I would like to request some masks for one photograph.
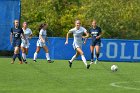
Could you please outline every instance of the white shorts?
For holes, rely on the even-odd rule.
[[[75,51],[77,48],[81,48],[82,50],[82,43],[77,43],[73,42],[73,47]]]
[[[30,43],[29,43],[28,39],[26,44],[25,42],[26,41],[22,39],[21,47],[28,48],[29,48]]]
[[[36,45],[39,47],[47,46],[46,45],[46,44],[42,42],[39,40],[38,40]]]

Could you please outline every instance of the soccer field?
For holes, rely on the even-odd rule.
[[[41,60],[40,58],[37,63],[33,63],[32,59],[28,59],[29,63],[30,64],[18,64],[17,60],[15,64],[10,64],[11,59],[7,58],[0,58],[0,93],[140,93],[140,63],[134,63],[114,62],[99,62],[101,63],[95,65],[93,64],[90,69],[86,69],[82,61],[75,61],[73,64],[72,68],[70,68],[69,69],[67,60],[57,60],[56,59],[54,63],[47,63],[46,60]],[[110,70],[110,66],[112,65],[114,64],[118,65],[119,69],[117,72],[111,72]]]

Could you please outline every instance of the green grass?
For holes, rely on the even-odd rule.
[[[33,63],[30,59],[27,60],[31,63],[27,64],[18,64],[17,60],[15,64],[10,64],[11,59],[7,58],[0,58],[0,93],[140,93],[140,63],[134,63],[114,62],[102,62],[96,65],[93,64],[89,70],[86,69],[82,61],[76,61],[73,63],[73,67],[70,69],[66,60],[55,60],[55,62],[51,64],[46,62],[45,60],[39,60],[39,58],[37,63]],[[112,65],[114,64],[118,65],[119,69],[116,73],[110,71],[110,66]],[[116,82],[127,82],[118,85],[122,87],[114,87],[109,84]],[[137,89],[131,89],[125,88],[123,87],[135,88]]]

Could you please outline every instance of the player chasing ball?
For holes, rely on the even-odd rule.
[[[72,67],[72,63],[80,54],[81,56],[81,58],[85,65],[88,70],[90,66],[90,65],[87,64],[86,59],[82,50],[82,45],[83,43],[82,38],[88,38],[89,36],[86,29],[80,25],[80,23],[81,25],[80,20],[76,20],[75,23],[75,27],[70,30],[69,31],[66,36],[66,40],[65,44],[69,44],[68,43],[69,34],[73,34],[74,39],[73,43],[73,47],[76,52],[76,54],[71,58],[72,59],[68,61],[69,63],[69,67],[71,68]],[[83,36],[84,33],[86,36]]]
[[[27,53],[28,55],[28,51],[29,45],[30,45],[29,40],[32,36],[32,32],[31,29],[28,28],[28,26],[27,22],[23,22],[23,27],[22,27],[25,37],[27,41],[27,43],[25,43],[25,41],[23,37],[22,36],[22,41],[21,46],[22,54],[23,62],[27,63],[26,58]]]
[[[22,64],[22,60],[20,55],[20,51],[21,39],[21,35],[25,41],[25,45],[27,42],[27,41],[24,35],[22,28],[20,28],[19,23],[18,19],[17,21],[16,19],[14,22],[14,26],[15,27],[11,28],[10,40],[11,44],[14,48],[13,60],[12,60],[11,64],[15,64],[14,63],[17,56],[20,62],[20,64]]]
[[[49,51],[47,46],[46,45],[46,40],[48,40],[47,37],[47,31],[46,30],[48,26],[48,24],[44,23],[40,25],[39,30],[39,38],[37,42],[37,46],[36,51],[34,54],[34,56],[33,61],[36,62],[37,62],[36,59],[39,52],[42,47],[46,53],[46,57],[48,61],[48,63],[52,63],[55,61],[51,61],[49,54]]]

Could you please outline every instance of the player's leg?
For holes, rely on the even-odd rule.
[[[79,52],[76,51],[76,54],[70,59],[72,60],[69,60],[71,63],[80,55]]]
[[[16,45],[14,53],[16,54],[20,62],[20,64],[22,64],[22,60],[20,54],[20,48],[21,47],[17,46]]]
[[[46,53],[46,58],[48,62],[49,63],[51,63],[55,61],[51,61],[48,48],[45,44],[43,47],[43,48]]]
[[[72,65],[72,62],[80,55],[76,50],[76,54],[71,58],[72,59],[67,62],[69,62],[69,66],[71,69]]]
[[[89,64],[93,64],[94,58],[94,49],[95,47],[91,45],[90,45],[91,57],[91,63]]]
[[[22,54],[23,62],[26,62],[26,52],[25,47],[21,46]]]
[[[76,54],[71,58],[72,59],[68,61],[70,69],[72,66],[72,62],[80,55],[78,51],[76,51]],[[73,47],[75,51],[77,47],[79,47],[77,44],[73,43]]]
[[[36,44],[37,48],[36,46],[36,52],[34,54],[33,61],[36,62],[38,61],[36,61],[37,57],[38,53],[39,53],[40,49],[42,46],[42,45],[38,39]]]
[[[37,46],[36,51],[34,54],[34,56],[33,61],[36,62],[37,56],[39,52],[41,47],[39,46]]]
[[[16,42],[15,53],[17,56],[20,62],[21,65],[22,63],[22,59],[20,53],[21,40],[17,40]]]
[[[98,60],[100,52],[100,46],[98,45],[95,46],[96,52],[96,58],[95,65],[98,61]]]
[[[26,58],[25,49],[26,43],[25,45],[25,40],[22,40],[21,46],[22,56],[23,62],[26,62]]]
[[[17,54],[15,54],[15,41],[13,41],[12,45],[14,48],[14,54],[13,55],[11,64],[14,64],[14,62],[17,56]]]
[[[77,47],[76,50],[81,56],[81,58],[87,68],[87,64],[86,59],[82,50],[80,47]]]
[[[25,48],[25,52],[27,56],[28,54],[28,48]]]

